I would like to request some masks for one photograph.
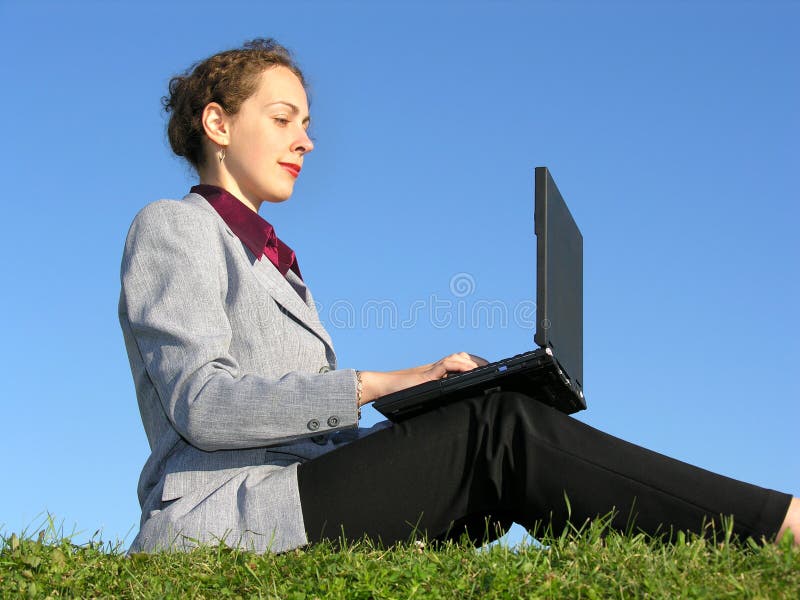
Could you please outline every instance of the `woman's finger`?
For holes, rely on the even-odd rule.
[[[486,365],[490,363],[488,360],[477,355],[469,354],[470,357],[477,365],[481,367]]]
[[[477,361],[469,354],[465,352],[460,352],[444,358],[438,363],[444,366],[445,370],[451,372],[463,372],[480,366],[479,360]]]

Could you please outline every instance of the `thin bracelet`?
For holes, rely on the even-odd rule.
[[[355,370],[357,382],[356,391],[357,389],[357,419],[360,420],[361,416],[361,408],[363,387],[362,376],[361,371]]]

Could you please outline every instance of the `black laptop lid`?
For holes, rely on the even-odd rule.
[[[568,376],[583,390],[583,242],[582,235],[547,168],[538,166],[535,170],[535,231],[537,238],[537,326],[534,339],[539,346],[552,348],[555,357]]]

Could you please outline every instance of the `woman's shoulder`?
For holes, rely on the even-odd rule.
[[[127,234],[125,244],[124,257],[148,251],[163,252],[165,248],[180,247],[189,252],[224,252],[225,240],[224,226],[219,216],[203,197],[191,194],[181,199],[161,199],[145,205],[135,216]]]
[[[176,222],[189,221],[193,224],[217,224],[217,214],[204,198],[196,194],[190,194],[181,199],[160,199],[146,205],[138,212],[133,221],[134,224],[139,223],[167,224]]]
[[[130,227],[129,236],[135,236],[152,234],[163,235],[171,234],[177,236],[189,235],[195,237],[212,234],[220,229],[220,219],[218,215],[203,197],[194,194],[190,194],[182,199],[160,199],[146,205],[136,214]]]

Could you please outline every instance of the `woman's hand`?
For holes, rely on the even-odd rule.
[[[371,402],[382,396],[429,381],[441,379],[449,373],[455,373],[467,371],[488,364],[488,361],[478,356],[463,352],[459,352],[445,357],[435,362],[408,369],[388,372],[361,371],[362,389],[361,405]]]

